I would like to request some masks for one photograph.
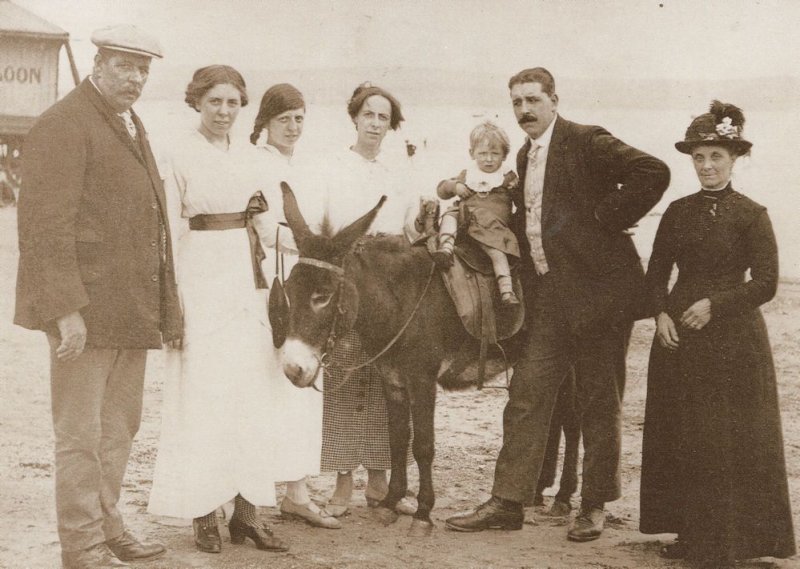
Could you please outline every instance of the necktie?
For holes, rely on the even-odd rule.
[[[135,140],[137,134],[136,127],[132,119],[130,110],[122,112],[118,115],[122,119],[131,138]]]
[[[536,142],[532,142],[531,147],[528,153],[529,166],[534,171],[537,165],[538,156],[538,152],[541,146]]]
[[[526,185],[529,191],[526,194],[526,206],[530,211],[538,199],[537,193],[538,195],[541,190],[534,179],[536,175],[536,170],[538,163],[538,152],[541,147],[537,142],[533,141],[527,155],[528,159],[528,163],[526,175]]]
[[[542,275],[547,273],[549,269],[544,251],[542,239],[542,205],[544,174],[544,168],[539,167],[538,162],[540,147],[534,140],[528,153],[528,164],[525,182],[525,204],[527,212],[526,219],[526,233],[531,249],[531,254],[537,274]]]

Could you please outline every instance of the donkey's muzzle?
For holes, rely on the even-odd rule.
[[[303,388],[312,386],[316,378],[321,369],[321,360],[313,349],[305,343],[294,338],[290,338],[284,344],[282,350],[282,357],[283,371],[287,378],[297,387]]]

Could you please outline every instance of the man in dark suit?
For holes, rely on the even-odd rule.
[[[163,186],[142,123],[130,107],[139,97],[146,82],[152,57],[162,57],[158,42],[130,25],[96,30],[91,39],[99,47],[92,75],[41,115],[26,138],[23,153],[24,188],[19,199],[18,221],[20,254],[17,287],[15,323],[27,328],[45,331],[50,345],[52,409],[55,435],[56,510],[64,568],[127,567],[125,561],[149,559],[165,552],[162,545],[141,543],[124,526],[117,504],[132,442],[140,424],[146,352],[179,339],[183,330],[173,271]]]
[[[559,388],[571,364],[576,366],[578,404],[584,439],[584,459],[581,509],[568,531],[569,540],[586,541],[598,538],[604,526],[604,503],[620,497],[621,406],[625,381],[625,354],[644,279],[641,263],[628,230],[658,202],[669,183],[669,170],[663,162],[618,140],[601,127],[578,125],[557,115],[558,100],[552,75],[542,67],[521,71],[508,82],[516,120],[529,137],[516,158],[520,183],[514,200],[516,209],[512,222],[521,247],[521,272],[528,309],[529,340],[513,375],[503,421],[504,440],[497,462],[491,499],[473,511],[448,518],[446,527],[460,531],[478,531],[491,528],[521,529],[523,521],[522,502],[534,492],[545,454],[549,424]]]

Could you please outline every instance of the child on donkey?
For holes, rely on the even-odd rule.
[[[448,199],[456,196],[461,198],[446,211],[441,220],[437,250],[432,254],[439,268],[447,268],[453,265],[453,252],[460,221],[468,236],[478,243],[491,260],[500,293],[501,302],[506,305],[519,304],[519,300],[513,290],[508,255],[520,258],[518,241],[508,225],[511,215],[511,193],[518,183],[518,178],[513,171],[502,172],[501,167],[510,150],[509,138],[505,131],[491,122],[487,121],[474,128],[470,134],[470,156],[475,163],[460,173],[457,177],[441,181],[436,189],[440,199]]]

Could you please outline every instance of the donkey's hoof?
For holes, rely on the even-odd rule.
[[[423,520],[415,518],[412,521],[410,528],[408,532],[408,537],[420,538],[425,537],[429,537],[435,527],[433,523],[429,520]]]
[[[565,517],[569,515],[571,511],[571,505],[569,502],[565,502],[561,500],[556,499],[553,503],[551,507],[547,512],[546,515],[552,517]]]
[[[385,526],[391,525],[398,520],[399,516],[394,510],[387,508],[383,506],[378,506],[372,510],[372,516],[378,521]]]

